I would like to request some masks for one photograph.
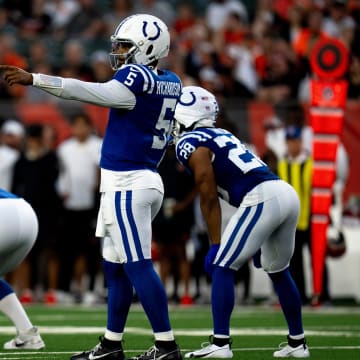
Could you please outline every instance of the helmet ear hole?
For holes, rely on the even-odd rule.
[[[147,48],[146,53],[146,55],[150,55],[152,53],[153,49],[153,45],[151,45]]]

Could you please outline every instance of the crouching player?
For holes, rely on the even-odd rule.
[[[38,232],[38,221],[35,213],[31,206],[24,200],[0,188],[0,275],[1,277],[15,269],[26,256],[34,245]],[[39,333],[37,328],[33,326],[25,311],[10,285],[0,277],[0,310],[12,321],[16,328],[17,332],[17,336],[4,344],[4,349],[41,349],[46,346]]]
[[[277,293],[282,310],[287,322],[289,335],[285,346],[274,352],[273,356],[277,358],[290,357],[305,358],[310,356],[305,340],[302,322],[301,301],[298,290],[289,272],[289,262],[293,254],[295,233],[299,211],[299,201],[295,190],[287,183],[281,180],[269,170],[268,166],[250,151],[231,132],[215,127],[215,122],[218,111],[218,105],[214,96],[203,88],[191,86],[184,88],[175,112],[176,128],[174,132],[178,160],[192,173],[200,195],[200,206],[207,225],[211,245],[205,260],[205,269],[212,277],[212,288],[211,297],[213,321],[213,332],[209,345],[186,354],[186,358],[231,358],[230,320],[234,305],[234,273],[253,256],[255,266],[261,267],[267,272]],[[221,213],[218,195],[237,208],[221,236]]]

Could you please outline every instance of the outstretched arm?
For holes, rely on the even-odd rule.
[[[125,86],[115,80],[111,80],[105,83],[94,83],[81,81],[76,79],[53,76],[42,74],[33,74],[17,67],[5,65],[0,65],[0,72],[5,82],[11,86],[16,84],[25,85],[32,85],[41,89],[53,95],[66,99],[76,100],[101,106],[126,109],[131,109],[135,106],[136,100],[135,95]]]

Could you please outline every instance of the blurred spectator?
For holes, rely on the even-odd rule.
[[[300,75],[296,64],[288,55],[283,52],[278,51],[278,47],[275,47],[276,43],[273,43],[272,52],[267,56],[266,63],[265,73],[259,85],[257,94],[257,98],[262,101],[266,101],[275,104],[295,98],[297,98],[300,79]]]
[[[44,146],[43,141],[43,126],[35,123],[27,127],[26,132],[25,147],[18,160],[15,164],[13,177],[12,192],[28,201],[34,209],[37,215],[39,223],[39,231],[37,241],[24,262],[17,269],[15,275],[15,280],[24,292],[19,299],[24,302],[29,302],[33,301],[32,289],[43,291],[49,290],[45,295],[48,302],[54,302],[53,292],[57,285],[57,262],[56,251],[60,209],[60,202],[55,189],[55,182],[58,176],[58,162],[56,154],[52,151],[48,151]]]
[[[57,132],[53,124],[49,123],[47,124],[43,124],[42,139],[43,137],[43,145],[46,152],[51,151],[55,151],[57,146],[58,136]]]
[[[92,69],[86,60],[86,53],[85,48],[83,44],[80,40],[75,39],[71,39],[65,42],[63,53],[63,63],[60,70],[60,76],[68,77],[75,76],[81,80],[86,81],[92,81],[93,77]]]
[[[13,120],[6,120],[2,125],[0,129],[0,188],[10,191],[11,189],[14,165],[20,155],[20,151],[23,144],[24,131],[24,127],[20,122]]]
[[[111,79],[113,75],[113,71],[111,67],[109,62],[108,53],[104,51],[98,50],[93,53],[90,58],[90,63],[93,76],[95,82],[103,82],[107,81]]]
[[[11,65],[19,67],[26,69],[28,66],[26,59],[16,51],[16,36],[6,33],[0,33],[0,63],[6,65]],[[10,87],[6,85],[2,80],[0,83],[0,98],[18,98],[24,95],[24,91],[23,87],[16,85]]]
[[[278,158],[281,158],[285,154],[286,150],[283,139],[284,135],[284,123],[282,119],[276,114],[272,115],[272,116],[265,118],[263,125],[265,133],[265,154],[263,154],[263,160],[269,164],[269,166],[273,172],[276,172],[276,166]],[[273,165],[275,161],[275,166]]]
[[[302,29],[304,25],[305,18],[305,14],[303,8],[297,5],[293,5],[289,8],[288,13],[288,19],[289,23],[288,34],[285,39],[292,45],[296,42]]]
[[[24,18],[28,18],[31,16],[32,8],[32,1],[12,0],[5,0],[1,2],[3,6],[8,12],[11,22],[18,26]]]
[[[287,20],[283,18],[275,11],[274,4],[275,2],[272,0],[257,0],[257,6],[256,10],[255,17],[252,23],[252,33],[256,39],[260,39],[267,34],[273,37],[280,37],[284,38],[288,41],[289,25]]]
[[[360,53],[359,48],[352,53],[350,63],[348,75],[348,98],[351,99],[355,99],[360,100]]]
[[[255,64],[253,54],[253,39],[249,30],[245,15],[235,10],[229,10],[225,19],[224,24],[217,32],[213,34],[213,42],[217,56],[215,67],[223,82],[224,96],[238,96],[244,98],[253,98],[257,87],[257,75],[255,69]]]
[[[74,15],[79,11],[79,5],[78,1],[74,0],[52,0],[50,1],[46,1],[44,5],[44,11],[51,19],[51,27],[53,34],[57,37],[64,38],[64,33],[66,28],[69,24]]]
[[[349,29],[354,30],[356,24],[353,18],[348,14],[347,7],[347,0],[331,0],[329,8],[328,7],[329,13],[325,18],[322,24],[322,30],[331,37],[340,38],[344,30]]]
[[[30,2],[31,5],[30,14],[24,16],[20,21],[18,34],[22,41],[31,41],[36,39],[40,35],[49,33],[51,24],[51,19],[49,15],[44,12],[44,6],[45,0],[34,0]]]
[[[302,140],[303,150],[309,153],[312,151],[312,131],[310,126],[306,125],[306,120],[304,110],[301,104],[296,101],[286,101],[288,102],[278,104],[275,108],[275,114],[271,118],[265,119],[264,125],[265,129],[265,143],[268,149],[272,151],[276,156],[276,158],[280,159],[284,157],[286,153],[285,133],[286,127],[291,126],[300,127]]]
[[[212,92],[220,97],[222,97],[223,86],[221,77],[220,76],[212,67],[203,67],[199,72],[199,84],[203,87]]]
[[[244,38],[248,31],[248,28],[246,22],[243,17],[236,12],[229,12],[226,17],[223,25],[213,36],[215,45],[218,51],[220,51],[225,48],[225,49],[229,46],[234,44],[239,45],[243,42]]]
[[[134,13],[143,13],[153,15],[161,19],[170,27],[171,27],[175,18],[175,10],[169,2],[160,0],[138,0],[134,7]]]
[[[79,7],[77,11],[71,18],[66,27],[66,34],[65,38],[73,38],[85,40],[95,40],[99,38],[104,35],[106,28],[105,24],[103,20],[102,13],[99,9],[95,0],[78,0]]]
[[[120,24],[122,20],[129,16],[133,11],[133,0],[110,0],[109,10],[105,12],[104,16],[104,20],[106,27],[106,32],[107,36],[112,36],[114,29]]]
[[[296,40],[293,44],[294,50],[299,59],[303,60],[307,60],[311,53],[313,47],[316,42],[322,39],[325,39],[329,37],[323,30],[323,12],[319,9],[315,8],[307,14],[306,24],[304,28],[300,31]]]
[[[11,23],[8,9],[7,9],[4,7],[0,7],[0,33],[14,33],[16,30],[16,28],[13,23]]]
[[[173,24],[173,28],[176,33],[176,34],[181,36],[185,32],[191,31],[191,29],[196,23],[196,18],[193,7],[192,7],[190,3],[181,3],[181,2],[178,4],[176,16]]]
[[[211,42],[207,41],[206,36],[206,30],[199,26],[193,34],[194,40],[191,44],[191,47],[186,55],[184,60],[185,72],[189,75],[196,79],[200,78],[199,77],[199,72],[202,67],[214,67],[216,56],[215,50]]]
[[[235,13],[241,18],[247,21],[248,17],[247,9],[246,8],[241,1],[231,0],[213,0],[207,5],[205,12],[206,23],[209,28],[213,33],[219,31],[224,25],[227,17],[230,12]]]
[[[174,291],[170,299],[185,305],[191,304],[194,301],[190,295],[190,263],[187,258],[186,249],[190,236],[190,232],[193,222],[193,200],[195,196],[194,186],[192,178],[178,162],[176,158],[174,147],[170,146],[166,154],[159,167],[159,173],[163,180],[165,190],[163,204],[158,214],[153,221],[153,230],[154,240],[158,246],[159,251],[160,273],[161,280],[166,285],[168,279],[172,276],[174,280]],[[180,297],[178,285],[183,285],[183,292]]]
[[[235,44],[227,48],[227,53],[233,64],[232,69],[231,77],[234,78],[233,90],[231,95],[243,98],[255,98],[258,89],[259,79],[258,74],[256,70],[256,66],[254,54],[254,40],[251,34],[247,32],[241,44]]]
[[[52,54],[45,41],[41,38],[37,38],[29,47],[29,52],[28,59],[30,70],[34,72],[34,68],[44,65],[49,66],[54,63],[54,59],[52,58]]]
[[[98,188],[100,172],[99,165],[102,140],[94,134],[94,130],[90,119],[85,113],[78,113],[71,118],[71,137],[60,144],[57,151],[60,164],[60,170],[57,189],[63,201],[64,211],[63,236],[59,250],[60,262],[60,279],[59,288],[68,293],[73,292],[78,301],[82,301],[86,295],[91,296],[94,289],[96,275],[100,265],[100,247],[99,240],[95,238],[95,229]],[[67,250],[71,248],[71,253]],[[85,284],[86,279],[89,283]],[[74,284],[71,283],[74,278]]]
[[[1,129],[2,135],[2,140],[1,142],[7,146],[18,151],[22,151],[24,143],[25,130],[23,125],[20,121],[12,119],[7,119],[3,124]]]
[[[359,27],[360,21],[360,1],[358,0],[349,0],[348,3],[348,9],[349,13],[352,17],[357,25],[357,29]]]

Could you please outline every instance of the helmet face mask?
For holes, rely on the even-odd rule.
[[[112,68],[117,71],[123,64],[135,63],[138,64],[148,65],[159,59],[167,56],[169,51],[170,43],[170,35],[167,27],[164,22],[155,16],[144,14],[136,14],[128,17],[121,22],[111,37],[112,51],[109,55]]]
[[[122,41],[116,39],[111,41],[111,47],[112,51],[109,55],[109,58],[111,66],[114,70],[118,69],[124,64],[134,63],[134,56],[137,51],[139,51],[135,44],[127,40]]]

